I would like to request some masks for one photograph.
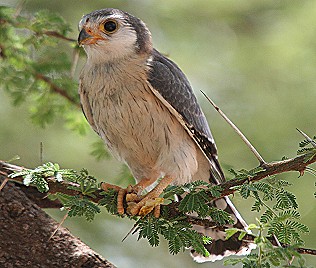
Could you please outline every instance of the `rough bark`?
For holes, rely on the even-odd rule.
[[[30,267],[34,268],[39,267],[43,268],[46,267],[80,267],[84,268],[97,267],[105,267],[110,268],[116,267],[92,250],[80,240],[72,235],[67,229],[60,227],[56,234],[49,240],[49,238],[59,224],[51,218],[23,193],[18,187],[11,183],[7,183],[0,193],[0,267],[11,268],[25,267]]]

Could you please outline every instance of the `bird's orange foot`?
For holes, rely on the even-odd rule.
[[[163,202],[164,199],[159,197],[160,195],[167,186],[172,183],[173,179],[167,176],[162,178],[156,186],[150,192],[145,195],[141,196],[141,194],[144,188],[153,182],[149,180],[144,180],[140,182],[134,186],[129,186],[125,189],[118,186],[113,185],[106,183],[101,183],[101,188],[106,191],[110,189],[114,189],[118,191],[117,204],[118,213],[122,215],[125,213],[124,205],[124,201],[126,201],[127,205],[126,213],[135,216],[135,215],[144,216],[148,214],[154,210],[154,216],[158,218],[160,215],[160,206]]]
[[[144,216],[148,214],[154,210],[154,215],[159,218],[160,214],[160,205],[163,201],[163,198],[159,198],[158,196],[154,196],[151,192],[146,195],[142,196],[141,195],[143,187],[137,185],[133,186],[129,186],[125,189],[118,186],[107,183],[101,183],[101,187],[104,191],[108,191],[109,189],[113,189],[118,192],[117,201],[117,210],[120,215],[123,215],[125,212],[124,206],[125,200],[127,205],[126,213],[133,216],[137,215]]]
[[[154,216],[158,218],[160,215],[160,206],[163,202],[164,200],[163,198],[151,196],[150,193],[142,197],[138,197],[138,199],[140,198],[142,199],[138,202],[132,201],[128,201],[128,197],[127,200],[127,214],[135,216],[133,215],[145,216],[151,212],[154,211]]]

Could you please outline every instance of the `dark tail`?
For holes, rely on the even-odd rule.
[[[257,247],[252,243],[248,243],[244,241],[238,240],[239,233],[237,233],[228,239],[226,241],[225,236],[226,236],[225,231],[223,231],[218,228],[206,227],[194,225],[193,228],[200,233],[204,235],[212,238],[212,242],[204,247],[209,251],[210,255],[209,257],[205,257],[199,254],[193,249],[191,251],[191,255],[195,261],[201,263],[201,262],[221,260],[224,257],[232,255],[246,255],[250,253],[253,248]],[[225,225],[225,227],[230,228],[246,229],[247,225],[228,197],[224,197],[215,201],[214,206],[223,210],[230,214],[233,220],[234,220],[234,224],[230,225]]]

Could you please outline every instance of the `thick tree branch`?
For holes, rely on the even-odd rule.
[[[302,175],[307,166],[311,165],[312,163],[316,162],[316,154],[309,153],[307,154],[301,155],[291,159],[268,163],[261,167],[264,169],[251,177],[240,179],[233,179],[218,185],[222,188],[221,197],[229,195],[236,191],[236,186],[239,186],[245,183],[251,183],[273,175],[291,171],[297,171]],[[72,189],[68,189],[68,185],[76,186],[75,184],[67,182],[58,182],[52,177],[47,178],[49,186],[49,193],[53,194],[59,192],[74,196],[80,194],[80,192]],[[10,173],[23,171],[24,167],[14,165],[0,160],[0,174],[12,181],[23,183],[23,177],[18,177],[10,178]],[[45,201],[46,194],[37,193],[33,199],[40,207],[57,207],[61,204],[47,202]],[[193,224],[212,227],[216,226],[216,223],[188,216],[187,221]],[[94,193],[95,197],[88,197],[92,201],[97,203],[105,196],[101,195],[102,190],[98,190]],[[297,251],[302,254],[307,254],[316,255],[316,250],[303,248],[298,248]],[[174,202],[168,205],[172,214],[178,215],[178,203]],[[28,196],[33,195],[35,191],[31,189],[34,187],[22,187],[22,189]],[[217,199],[217,198],[210,196],[210,201]],[[274,243],[273,238],[270,242]],[[223,228],[222,226],[217,228]]]
[[[83,268],[92,267],[99,267],[110,268],[115,266],[96,253],[76,237],[73,236],[66,228],[60,227],[54,236],[50,239],[51,234],[56,230],[58,223],[51,218],[42,210],[30,200],[25,195],[18,187],[12,185],[12,183],[8,183],[0,193],[0,253],[0,267],[15,267],[19,268],[36,267],[79,267]],[[0,181],[4,177],[0,175]]]

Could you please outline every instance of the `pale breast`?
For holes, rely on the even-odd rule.
[[[153,94],[145,81],[145,70],[132,71],[128,69],[112,69],[108,67],[95,67],[86,71],[81,80],[81,99],[85,98],[81,103],[87,102],[90,107],[90,112],[96,132],[104,139],[111,151],[120,159],[126,162],[133,174],[137,179],[148,178],[159,178],[160,176],[167,175],[171,176],[180,183],[190,181],[192,176],[196,173],[198,168],[197,157],[197,147],[182,126],[163,104]],[[85,113],[89,113],[88,108],[83,107]]]

